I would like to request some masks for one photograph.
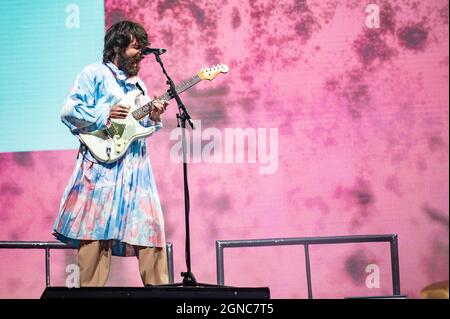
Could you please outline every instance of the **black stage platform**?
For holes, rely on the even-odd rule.
[[[183,298],[196,299],[270,299],[270,292],[268,287],[249,288],[229,287],[225,286],[213,287],[202,286],[198,287],[168,286],[149,286],[145,287],[86,287],[80,288],[50,287],[46,288],[42,294],[41,299],[63,299],[86,298],[112,298],[145,299],[149,298],[156,299],[185,299]]]

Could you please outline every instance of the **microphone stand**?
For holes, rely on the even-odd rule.
[[[177,121],[178,127],[181,127],[182,131],[182,143],[183,165],[184,192],[185,210],[185,228],[186,232],[185,253],[187,272],[180,272],[183,279],[182,283],[178,283],[160,286],[198,286],[200,285],[205,286],[216,286],[218,285],[204,284],[198,284],[191,269],[190,238],[190,227],[189,222],[190,204],[188,183],[187,170],[187,145],[185,133],[186,125],[188,121],[190,128],[195,129],[193,122],[185,106],[181,100],[176,90],[175,84],[167,73],[163,63],[160,57],[160,53],[154,53],[156,61],[160,64],[163,72],[167,79],[167,83],[169,86],[169,93],[176,101],[178,105]]]

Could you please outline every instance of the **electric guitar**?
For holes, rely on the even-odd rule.
[[[82,143],[86,146],[94,157],[100,162],[108,164],[116,161],[122,157],[126,152],[128,148],[134,140],[147,137],[156,131],[155,126],[145,127],[138,122],[152,111],[154,101],[163,100],[169,101],[173,97],[169,91],[153,100],[145,105],[139,106],[139,100],[142,93],[140,90],[134,90],[127,93],[119,103],[130,107],[129,113],[125,119],[111,119],[111,124],[107,129],[94,131],[87,133],[80,133],[78,137]],[[179,94],[189,89],[203,80],[212,80],[221,73],[227,73],[229,69],[227,65],[220,64],[207,68],[202,68],[196,75],[176,86],[176,92]]]

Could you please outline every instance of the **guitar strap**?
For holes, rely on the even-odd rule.
[[[117,77],[117,75],[114,71],[114,70],[109,67],[106,63],[103,63],[111,72],[113,75],[116,81],[120,84],[119,82],[120,82]],[[137,83],[133,83],[142,93],[143,95],[147,94],[145,92],[139,83],[139,81],[135,82]]]
[[[140,85],[139,82],[135,82],[137,83],[135,84],[137,88],[141,91],[144,96],[145,94],[145,92]]]
[[[77,158],[78,159],[80,154],[82,155],[84,159],[93,164],[101,164],[97,161],[94,161],[86,157],[86,152],[88,152],[89,151],[87,147],[80,141],[80,146],[78,151]]]

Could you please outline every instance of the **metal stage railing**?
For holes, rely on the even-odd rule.
[[[46,287],[50,287],[50,249],[76,249],[76,248],[65,244],[60,242],[51,242],[29,241],[0,241],[0,249],[45,249],[45,263],[46,283]],[[173,283],[174,279],[173,256],[173,247],[172,243],[166,243],[169,279],[169,283]]]
[[[224,248],[249,247],[274,246],[297,245],[304,245],[308,294],[309,299],[313,298],[312,292],[310,260],[309,253],[309,245],[328,244],[341,244],[356,243],[379,242],[390,242],[391,265],[392,273],[393,295],[400,296],[400,280],[399,265],[398,242],[398,238],[396,234],[387,234],[385,235],[368,235],[346,236],[322,237],[286,238],[257,239],[253,240],[220,240],[216,241],[216,254],[217,276],[217,284],[224,285]]]

